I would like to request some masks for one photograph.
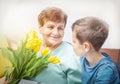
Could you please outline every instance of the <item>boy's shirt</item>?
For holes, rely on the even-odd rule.
[[[105,57],[101,59],[94,67],[90,67],[88,62],[85,57],[82,57],[80,58],[82,70],[82,84],[119,84],[120,81],[119,78],[118,72],[114,63],[110,57],[105,53],[100,53]]]

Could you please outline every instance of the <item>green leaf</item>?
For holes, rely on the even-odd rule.
[[[6,79],[9,80],[11,77],[11,75],[14,69],[14,67],[6,67],[5,70]]]
[[[15,64],[15,61],[14,56],[12,50],[5,48],[1,48],[3,56],[9,60],[12,64]]]

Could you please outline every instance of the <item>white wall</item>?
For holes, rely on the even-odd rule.
[[[67,24],[66,29],[64,40],[66,40],[70,42],[72,42],[71,37],[71,24],[76,20],[79,18],[81,18],[87,16],[96,16],[101,18],[105,20],[109,24],[110,28],[110,33],[108,38],[103,46],[103,47],[110,48],[120,48],[120,38],[119,40],[120,33],[119,33],[120,31],[119,26],[120,26],[119,22],[120,16],[119,3],[118,5],[119,0],[81,0],[0,0],[0,33],[6,35],[10,38],[15,39],[22,38],[25,34],[27,32],[31,29],[35,29],[38,31],[39,31],[38,27],[37,18],[40,11],[49,6],[54,6],[59,7],[65,11],[68,15],[68,20]]]

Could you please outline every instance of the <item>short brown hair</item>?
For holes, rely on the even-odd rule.
[[[76,35],[76,36],[80,43],[83,43],[85,41],[89,41],[93,46],[96,51],[99,51],[101,47],[105,41],[108,35],[109,29],[108,28],[108,24],[105,22],[101,20],[96,17],[87,17],[79,19],[73,23],[72,27],[72,31],[76,28],[77,28]]]
[[[65,22],[65,26],[66,25],[67,17],[66,13],[61,10],[60,8],[54,7],[48,7],[42,11],[41,12],[38,17],[38,21],[40,26],[43,26],[46,21],[60,22]]]

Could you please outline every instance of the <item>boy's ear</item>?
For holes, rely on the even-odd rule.
[[[85,43],[84,41],[84,48],[87,53],[89,51],[91,47],[90,43],[86,41]]]

